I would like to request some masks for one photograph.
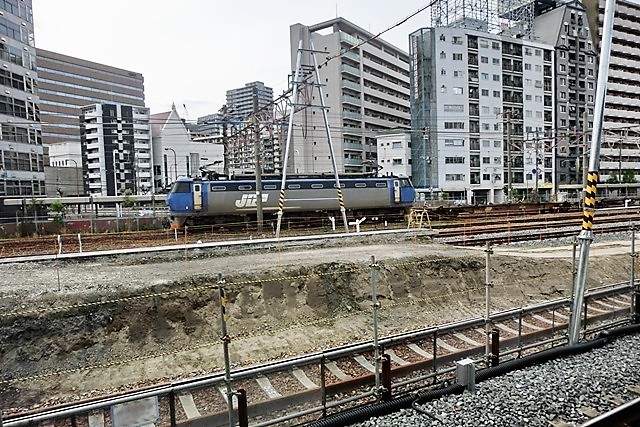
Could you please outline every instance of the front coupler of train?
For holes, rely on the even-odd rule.
[[[173,185],[169,193],[166,198],[166,202],[169,208],[172,226],[181,228],[194,214],[194,204],[192,191],[193,185],[193,179],[189,178],[179,178]]]

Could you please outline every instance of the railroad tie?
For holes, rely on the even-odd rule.
[[[196,418],[201,416],[195,404],[192,394],[188,392],[183,392],[178,394],[178,397],[188,419]],[[226,387],[225,390],[226,393]]]
[[[102,410],[96,412],[92,413],[88,416],[88,426],[91,427],[105,427],[104,414]]]
[[[603,313],[608,313],[611,311],[607,310],[604,310],[594,307],[592,303],[591,305],[589,305],[588,309],[594,311],[598,313],[605,314]]]
[[[263,377],[258,377],[256,380],[258,384],[270,399],[281,397],[281,394],[275,390],[275,389],[267,377],[261,376]]]
[[[620,308],[628,308],[630,305],[630,301],[626,300],[626,301],[621,300],[616,297],[617,298],[611,297],[610,296],[609,300],[612,301],[620,306]]]
[[[546,323],[550,325],[553,325],[554,323],[553,321],[544,317],[540,315],[534,314],[532,317],[544,323]]]
[[[640,386],[632,385],[630,385],[626,387],[630,392],[635,394],[639,396],[640,396]]]
[[[474,346],[483,346],[483,344],[478,342],[467,336],[461,333],[457,332],[458,333],[453,333],[453,337],[454,336],[460,340]]]
[[[523,326],[529,329],[535,330],[538,331],[543,329],[543,328],[525,321],[523,319],[521,322]]]
[[[391,361],[392,361],[397,364],[402,366],[407,364],[408,366],[409,362],[403,359],[396,354],[394,350],[390,349],[386,349],[388,350],[385,350],[385,353],[389,355]]]
[[[329,369],[331,373],[341,380],[346,380],[350,378],[352,378],[351,377],[342,371],[337,365],[335,361],[330,362],[326,363],[326,367]]]
[[[457,348],[450,345],[441,339],[437,337],[436,341],[436,345],[448,351],[453,352],[458,352],[461,350]]]
[[[360,365],[371,372],[375,372],[375,366],[368,361],[362,355],[358,355],[353,358],[360,364]]]
[[[294,376],[305,388],[309,390],[317,388],[319,388],[314,382],[309,379],[305,372],[300,369],[294,369],[292,372]]]
[[[433,359],[433,355],[425,351],[417,345],[415,344],[408,344],[407,347],[419,355],[428,359]]]
[[[569,316],[567,316],[557,311],[555,311],[554,314],[554,316],[564,320],[569,320]]]
[[[595,303],[596,303],[611,310],[617,310],[623,308],[625,308],[618,305],[614,305],[603,301],[601,300],[595,301]]]
[[[505,325],[500,323],[496,323],[494,326],[497,328],[502,330],[503,331],[512,335],[519,335],[519,332]]]

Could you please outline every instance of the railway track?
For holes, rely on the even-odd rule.
[[[156,230],[141,232],[60,235],[25,238],[0,239],[0,258],[78,253],[85,252],[136,248],[180,244],[192,244],[198,242],[217,242],[248,239],[256,236],[255,230],[234,231],[217,226],[200,226],[177,230]],[[451,244],[472,246],[483,245],[489,242],[496,243],[509,243],[514,241],[541,240],[571,236],[577,234],[582,212],[544,213],[533,215],[528,212],[520,215],[514,214],[503,216],[467,216],[431,223],[431,228],[438,232],[438,237]],[[597,215],[598,221],[593,229],[595,233],[610,233],[630,230],[632,222],[640,222],[640,209],[636,208],[624,211],[618,210],[599,211]],[[310,227],[301,228],[290,228],[282,232],[282,237],[313,235],[320,235],[333,232],[324,227]],[[365,222],[361,229],[365,231],[384,229],[405,228],[398,223],[389,223],[386,227],[381,224],[369,224]],[[271,232],[268,226],[264,234],[268,236]]]
[[[566,343],[565,331],[569,317],[569,299],[563,299],[491,315],[489,326],[481,317],[437,327],[416,330],[383,338],[379,342],[383,355],[381,384],[386,385],[393,396],[435,386],[453,378],[455,361],[469,356],[481,367],[493,362],[509,360]],[[361,342],[320,352],[230,371],[231,388],[247,397],[247,420],[253,425],[295,425],[309,422],[356,405],[373,402],[380,396],[376,388],[376,371],[373,342]],[[3,419],[3,427],[29,425],[38,422],[49,422],[53,425],[88,425],[92,427],[111,425],[114,408],[143,403],[158,408],[157,425],[228,425],[228,405],[224,372],[208,376],[165,384],[35,411],[10,414]],[[629,322],[632,300],[629,283],[622,283],[587,292],[583,336],[591,336],[597,332]],[[487,330],[492,330],[493,351],[499,348],[498,360],[488,358],[486,352]],[[237,396],[234,400],[237,409]]]

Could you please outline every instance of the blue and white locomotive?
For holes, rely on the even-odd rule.
[[[221,223],[240,218],[248,219],[256,216],[256,184],[254,179],[207,180],[183,177],[175,182],[168,195],[166,201],[170,211],[172,223],[180,227],[186,224]],[[387,177],[349,177],[340,179],[344,203],[348,214],[352,216],[366,215],[405,214],[414,203],[415,191],[409,178],[405,177],[385,176]],[[286,180],[284,210],[285,214],[314,213],[338,215],[339,211],[335,178],[327,176],[314,176],[310,177],[293,177]],[[264,215],[278,212],[278,201],[281,185],[281,179],[262,179],[262,204]]]

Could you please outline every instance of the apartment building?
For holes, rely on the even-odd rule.
[[[553,71],[555,89],[554,93],[555,103],[554,114],[557,127],[555,131],[556,151],[556,182],[558,191],[581,191],[583,183],[585,143],[585,135],[593,126],[594,103],[597,78],[597,56],[593,43],[585,8],[579,1],[575,0],[563,4],[537,17],[534,22],[537,39],[555,47],[555,67]]]
[[[85,194],[107,196],[124,195],[127,190],[136,195],[145,194],[153,191],[152,149],[149,120],[149,109],[142,107],[135,107],[116,104],[92,104],[81,108],[80,125],[80,139],[82,155],[83,172],[86,177],[84,184]]]
[[[259,81],[254,82],[246,83],[244,87],[228,90],[226,93],[226,106],[227,116],[232,120],[237,120],[241,121],[250,119],[253,115],[254,111],[254,99],[258,110],[267,106],[273,102],[273,89],[264,85],[264,83]]]
[[[616,4],[613,28],[603,125],[604,129],[600,163],[600,178],[602,182],[616,183],[629,182],[633,180],[640,181],[640,82],[638,77],[640,73],[640,1],[618,0]],[[599,55],[605,4],[605,0],[583,0],[591,26],[593,41]]]
[[[391,130],[381,132],[377,138],[377,173],[381,176],[393,175],[398,176],[411,176],[412,172],[411,165],[411,132],[408,130],[404,131]]]
[[[552,46],[531,41],[457,27],[421,28],[410,35],[412,140],[412,177],[415,185],[441,197],[458,200],[468,203],[498,203],[537,194],[547,198],[553,189],[553,152],[549,134],[554,127],[552,70],[554,62]]]
[[[327,109],[328,122],[335,155],[335,162],[339,173],[358,173],[369,171],[375,168],[377,156],[376,139],[378,132],[389,129],[410,129],[409,92],[409,57],[405,51],[379,38],[372,40],[373,34],[342,18],[338,18],[309,26],[298,24],[290,26],[291,53],[291,69],[295,72],[300,40],[304,50],[301,66],[304,81],[299,104],[307,106],[294,115],[292,145],[287,165],[292,173],[321,173],[332,172],[332,160],[321,107],[318,86],[321,85],[324,96],[322,100]],[[313,71],[313,59],[310,52],[312,41],[314,50],[324,52],[316,56],[316,62],[324,64],[319,68],[320,81],[316,81]]]
[[[15,196],[39,196],[44,194],[45,190],[44,160],[40,121],[39,100],[37,88],[38,78],[36,67],[36,52],[34,46],[32,7],[32,0],[5,0],[0,3],[0,88],[3,92],[0,98],[0,198]]]

